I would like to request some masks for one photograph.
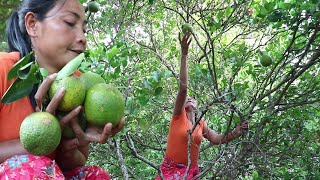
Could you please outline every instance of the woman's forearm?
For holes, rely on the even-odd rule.
[[[187,59],[187,55],[186,54],[182,54],[181,59],[180,69],[179,78],[179,90],[186,90],[187,88],[188,79],[187,62],[186,63]]]
[[[221,144],[227,143],[233,140],[238,137],[240,136],[234,135],[236,134],[232,131],[230,132],[226,135],[223,135],[223,138],[221,140]]]
[[[58,151],[55,159],[57,163],[62,170],[62,171],[66,171],[85,165],[86,163],[87,158],[85,156],[79,149],[74,149],[66,152],[62,152]]]
[[[2,163],[7,159],[15,155],[25,154],[29,154],[28,153],[23,147],[21,144],[19,139],[16,139],[7,141],[3,142],[0,142],[0,163]]]
[[[83,154],[87,161],[89,154],[89,144],[87,145],[78,147],[78,150]]]
[[[205,139],[206,137],[212,144],[217,145],[227,143],[238,137],[240,137],[233,131],[232,131],[225,135],[223,134],[219,134],[210,129],[209,130],[205,135]]]

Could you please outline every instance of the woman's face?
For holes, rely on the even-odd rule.
[[[53,73],[57,72],[71,60],[81,53],[86,49],[86,36],[85,38],[86,22],[85,12],[81,3],[77,0],[59,0],[54,8],[53,8],[46,14],[46,18],[42,21],[36,21],[35,29],[35,35],[31,37],[33,48],[35,52],[39,66],[47,69],[49,73]]]
[[[188,111],[196,110],[197,108],[197,102],[194,98],[187,96],[185,104],[185,109]]]

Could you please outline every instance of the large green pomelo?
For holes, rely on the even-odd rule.
[[[112,123],[113,127],[117,125],[120,121],[123,116],[124,116],[125,102],[124,98],[121,92],[116,88],[110,85],[101,83],[95,85],[88,90],[86,94],[85,103],[84,101],[85,116],[88,122],[94,125],[102,126],[108,123]]]
[[[87,73],[83,73],[80,77],[81,82],[84,84],[86,91],[94,85],[100,83],[105,83],[105,80],[99,75],[95,73],[91,72],[85,72]]]
[[[61,138],[61,130],[60,125],[57,119],[51,114],[47,112],[34,112],[25,118],[22,123],[20,127],[20,139],[21,143],[26,150],[30,153],[36,155],[46,155],[52,153],[56,149],[60,142]]]
[[[74,75],[72,75],[59,80],[55,80],[52,84],[49,90],[49,96],[51,100],[58,90],[62,87],[65,89],[65,94],[58,107],[58,110],[65,112],[66,112],[70,111],[83,104],[85,97],[86,92],[85,87],[82,83],[79,77]]]

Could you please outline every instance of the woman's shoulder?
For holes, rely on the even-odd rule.
[[[0,52],[0,58],[3,59],[4,59],[19,60],[20,56],[20,53],[16,51],[12,51],[14,52]]]
[[[10,64],[8,65],[15,64],[20,58],[20,53],[18,52],[0,52],[0,62],[2,66],[6,64]]]
[[[184,119],[184,116],[186,119],[186,112],[184,108],[183,110],[180,114],[176,115],[172,115],[172,120],[175,120]]]
[[[20,58],[20,53],[18,52],[0,52],[0,67],[1,71],[6,71],[7,73],[8,69],[10,69]]]

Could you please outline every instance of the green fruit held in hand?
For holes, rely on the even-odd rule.
[[[88,9],[90,12],[94,12],[94,13],[99,11],[100,8],[100,4],[95,1],[92,1],[88,3]]]
[[[30,153],[36,155],[47,155],[51,153],[56,149],[60,142],[61,138],[61,130],[60,125],[57,119],[51,114],[47,112],[34,112],[25,118],[21,124],[20,129],[20,139],[21,143],[26,150]]]
[[[272,58],[269,56],[265,54],[263,54],[260,58],[260,64],[265,67],[266,67],[272,64]]]
[[[75,135],[73,129],[68,125],[64,127],[62,131],[62,136],[68,139],[76,138],[75,137]],[[83,112],[81,112],[78,114],[77,121],[82,130],[85,131],[85,130],[87,126],[87,122],[86,120]],[[58,111],[57,113],[56,111],[56,116],[60,122],[60,118],[61,119],[69,113],[70,112],[64,112]]]
[[[105,83],[105,80],[99,75],[95,73],[91,72],[85,72],[87,73],[83,73],[80,77],[81,82],[84,84],[86,91],[94,85],[100,83]]]
[[[52,99],[53,97],[59,89],[63,87],[65,91],[64,97],[63,98],[60,102],[58,108],[58,110],[65,112],[68,112],[72,110],[78,106],[83,104],[85,97],[85,87],[82,83],[79,77],[74,75],[72,75],[59,80],[55,80],[52,84],[49,90],[49,98]]]
[[[186,23],[184,24],[183,24],[181,28],[182,28],[183,35],[184,34],[186,34],[188,32],[193,33],[193,27],[190,25],[192,24]]]
[[[125,101],[123,96],[121,92],[116,88],[107,84],[101,83],[95,85],[88,90],[86,94],[85,103],[84,101],[85,116],[88,122],[94,125],[103,126],[108,123],[112,123],[113,127],[116,126],[124,115],[125,105]]]

